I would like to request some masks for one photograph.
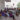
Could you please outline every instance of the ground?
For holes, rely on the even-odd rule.
[[[0,20],[12,20],[14,19],[10,17],[6,17],[2,16]],[[20,20],[20,15],[17,17],[16,15],[15,18],[16,20]]]

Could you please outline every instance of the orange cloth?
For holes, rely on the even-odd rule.
[[[0,15],[1,17],[1,13]]]

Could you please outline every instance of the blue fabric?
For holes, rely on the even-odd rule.
[[[2,16],[5,16],[4,12],[2,12]]]
[[[8,15],[9,17],[9,14]]]
[[[8,11],[7,12],[8,14]],[[8,15],[9,17],[9,14]]]

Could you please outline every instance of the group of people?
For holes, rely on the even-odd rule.
[[[15,19],[14,14],[13,16],[11,11],[9,12],[5,10],[2,11],[1,9],[0,13],[0,17],[3,16],[8,17],[6,16],[13,17],[13,20]],[[18,15],[16,12],[16,17]]]
[[[16,20],[14,15],[13,15],[12,11],[9,11],[9,16],[14,18],[12,19],[15,20]],[[19,16],[18,12],[16,11],[15,15],[18,16]]]
[[[15,18],[12,12],[10,10],[9,13],[9,17],[10,17],[14,18],[12,19],[15,20]]]
[[[14,20],[14,16],[12,15],[12,12],[10,12],[8,13],[8,11],[5,10],[3,11],[2,10],[0,11],[0,18],[1,16],[5,16],[6,18],[8,15],[9,17],[13,17]],[[8,13],[8,14],[7,13]]]
[[[6,10],[1,11],[3,10],[0,11],[0,16],[5,16],[7,12]]]

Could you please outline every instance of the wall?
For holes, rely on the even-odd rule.
[[[0,9],[6,8],[5,7],[4,1],[5,2],[4,0],[0,0]]]

